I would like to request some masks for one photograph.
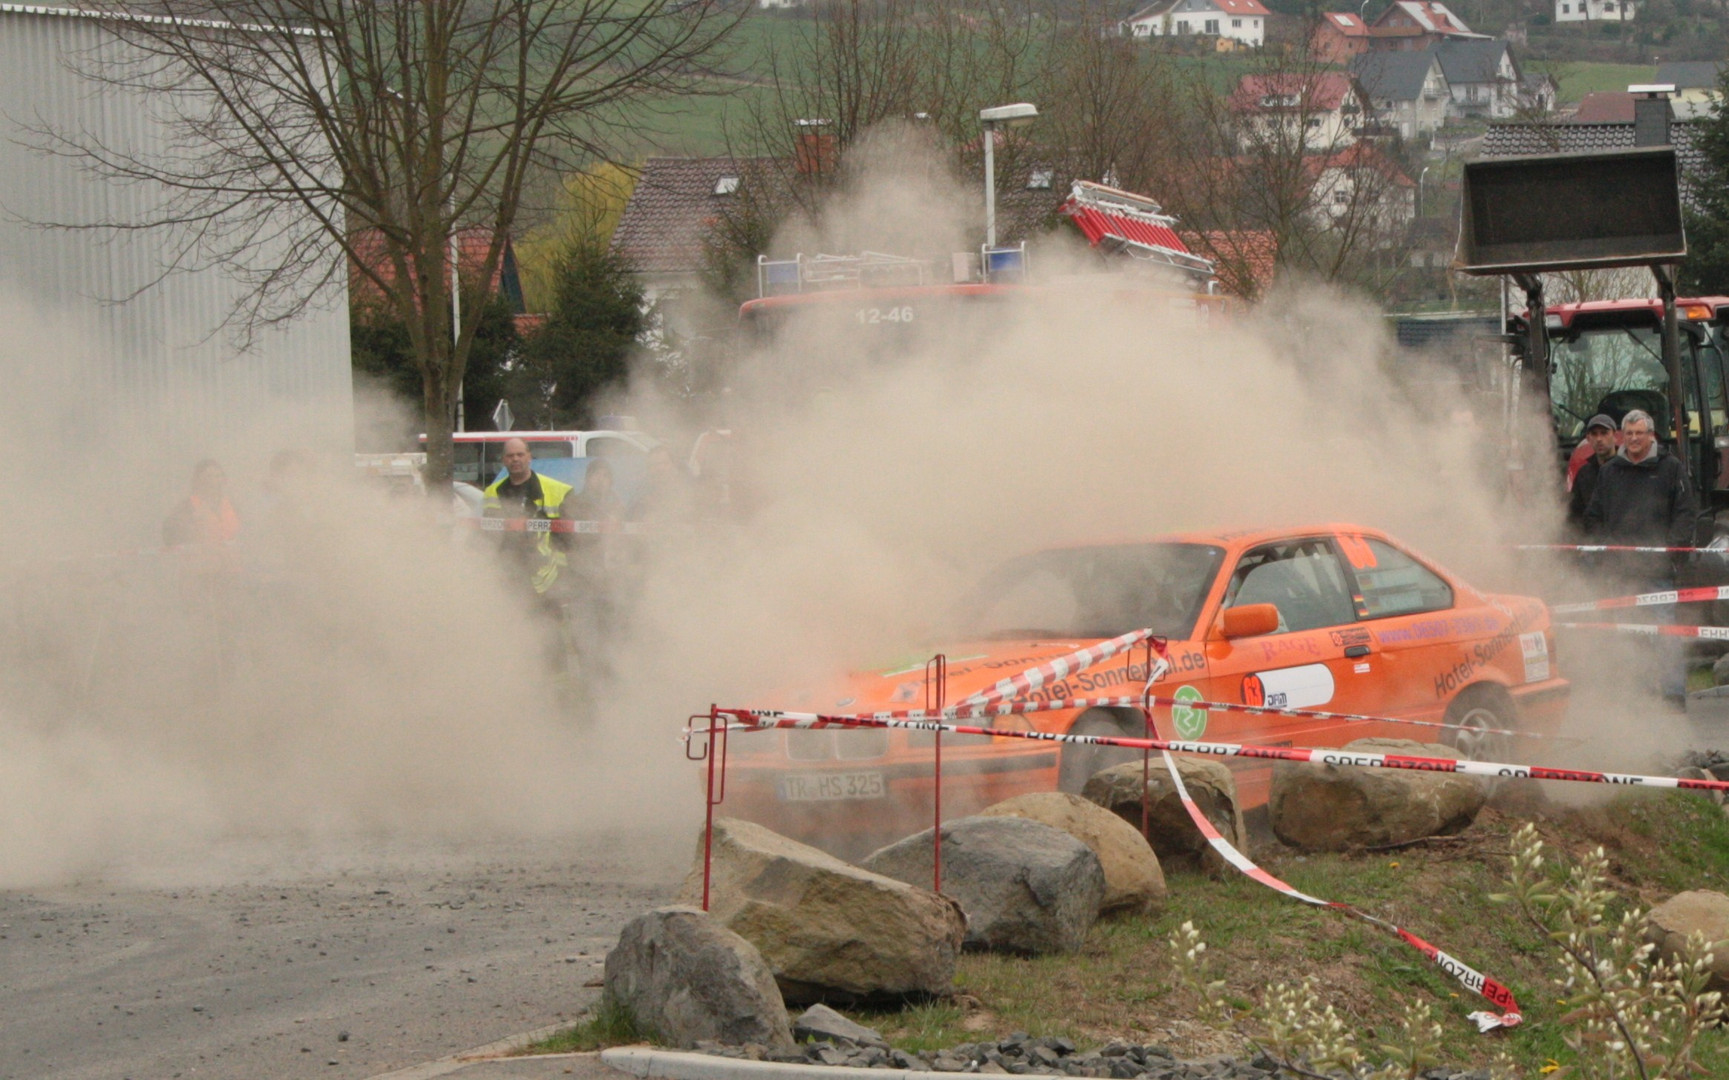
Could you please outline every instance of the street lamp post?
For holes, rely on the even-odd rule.
[[[996,203],[994,181],[994,147],[996,126],[1000,124],[1011,127],[1025,126],[1038,117],[1037,107],[1029,103],[1017,103],[980,110],[979,116],[984,132],[985,197],[986,213],[986,248],[994,247],[996,243]]]

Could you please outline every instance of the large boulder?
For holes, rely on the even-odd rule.
[[[1100,910],[1109,911],[1124,909],[1145,912],[1161,907],[1167,896],[1166,882],[1156,854],[1138,829],[1104,808],[1077,795],[1060,792],[1034,792],[1011,798],[981,811],[979,816],[1015,816],[1037,821],[1067,833],[1087,846],[1099,858],[1105,877],[1106,889]]]
[[[1154,758],[1147,787],[1150,802],[1148,841],[1164,866],[1173,862],[1221,870],[1222,862],[1193,823],[1162,760]],[[1247,836],[1232,770],[1216,760],[1173,754],[1178,771],[1194,803],[1223,838],[1241,851],[1246,845]],[[1083,788],[1082,797],[1116,814],[1139,833],[1142,823],[1143,763],[1134,760],[1095,773]]]
[[[1078,951],[1099,913],[1107,882],[1098,857],[1085,845],[1066,832],[1023,817],[974,817],[946,822],[942,832],[942,886],[945,894],[957,899],[967,918],[965,943],[970,947],[1028,954]],[[929,880],[933,866],[934,830],[926,830],[874,852],[862,863],[866,869],[903,881]]]
[[[1330,765],[1314,762],[1280,762],[1274,770],[1268,807],[1271,829],[1284,843],[1306,850],[1333,851],[1401,844],[1431,836],[1456,834],[1471,825],[1488,796],[1480,781],[1460,774]],[[1350,742],[1343,748],[1350,751],[1457,759],[1458,751],[1445,746],[1400,739],[1370,738]]]
[[[1711,890],[1694,890],[1681,893],[1652,909],[1649,915],[1648,938],[1665,958],[1673,958],[1681,952],[1689,935],[1696,932],[1702,936],[1706,947],[1713,955],[1709,990],[1729,993],[1729,896]]]
[[[741,936],[726,929],[698,908],[674,906],[649,911],[628,922],[605,962],[605,994],[631,1012],[638,1025],[668,1045],[689,1048],[702,1040],[734,1045],[748,1043],[791,1047],[792,1037],[784,1003],[772,973],[757,949]]]
[[[710,909],[715,918],[756,946],[772,970],[786,1001],[806,1004],[825,1000],[842,1004],[939,996],[949,993],[965,930],[965,918],[956,902],[914,885],[863,870],[755,824],[735,819],[715,821]],[[696,864],[681,890],[684,903],[701,903],[702,851],[699,837]]]

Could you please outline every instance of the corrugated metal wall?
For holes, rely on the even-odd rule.
[[[161,144],[167,132],[152,119],[152,101],[98,87],[77,73],[75,58],[113,43],[95,19],[0,10],[0,298],[22,302],[51,327],[53,340],[0,346],[0,396],[22,391],[42,395],[45,413],[62,416],[81,442],[113,457],[118,428],[141,453],[122,467],[160,469],[181,488],[192,459],[209,454],[232,457],[235,479],[274,450],[294,446],[336,456],[353,450],[353,408],[346,296],[239,350],[220,326],[242,288],[216,270],[176,274],[125,303],[113,304],[162,274],[166,246],[160,234],[43,229],[29,223],[135,221],[157,195],[143,186],[115,184],[82,171],[76,162],[33,152],[28,126],[43,125],[147,149]],[[54,400],[69,382],[78,388],[69,401]],[[154,480],[140,475],[135,481],[155,489]]]

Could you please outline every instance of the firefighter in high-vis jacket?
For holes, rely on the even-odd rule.
[[[572,486],[535,472],[527,442],[513,437],[504,444],[503,460],[507,474],[484,489],[483,516],[492,517],[559,520],[563,503],[573,490]],[[566,537],[543,533],[504,534],[504,550],[515,555],[528,575],[536,594],[546,596],[568,564]]]

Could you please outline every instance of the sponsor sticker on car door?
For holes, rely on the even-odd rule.
[[[1277,708],[1308,708],[1331,703],[1336,689],[1333,673],[1326,663],[1313,663],[1294,667],[1254,672],[1243,676],[1242,697],[1246,704]]]
[[[1519,635],[1524,667],[1524,679],[1527,683],[1547,680],[1550,676],[1550,664],[1546,636],[1541,632],[1531,632]]]

